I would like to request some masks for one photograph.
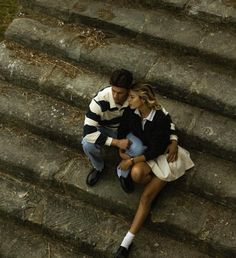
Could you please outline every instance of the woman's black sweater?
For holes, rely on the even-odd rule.
[[[118,130],[118,139],[124,139],[128,133],[132,133],[142,141],[147,148],[144,153],[146,160],[150,160],[155,158],[164,153],[166,149],[170,142],[170,135],[172,134],[171,125],[172,122],[169,114],[165,114],[162,110],[158,110],[157,109],[152,121],[147,120],[144,126],[144,131],[142,128],[142,118],[138,114],[134,113],[134,109],[127,108],[124,112]]]

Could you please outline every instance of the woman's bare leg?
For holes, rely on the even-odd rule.
[[[159,193],[167,183],[166,181],[163,181],[158,178],[154,176],[153,176],[151,180],[145,187],[140,199],[139,205],[132,223],[131,227],[129,231],[134,234],[136,234],[139,230],[147,217],[151,208],[151,205],[154,199]]]
[[[131,171],[131,175],[133,180],[138,183],[145,183],[146,185],[144,190],[141,196],[138,208],[129,231],[128,231],[123,240],[119,249],[118,250],[118,255],[120,251],[121,252],[129,252],[129,248],[136,234],[139,230],[147,217],[150,211],[151,205],[154,199],[166,184],[167,182],[161,180],[154,176],[150,174],[151,170],[147,163],[143,162],[139,162],[141,163],[136,163],[133,167]],[[119,255],[116,257],[120,257]]]

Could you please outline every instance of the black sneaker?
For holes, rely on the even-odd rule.
[[[129,176],[125,178],[126,177],[120,176],[119,178],[122,189],[127,193],[130,193],[134,191],[134,185],[131,177],[129,174]]]
[[[86,181],[87,185],[92,186],[94,186],[98,181],[103,171],[104,170],[100,171],[99,171],[94,168],[93,168],[88,175],[86,179]]]
[[[117,251],[115,255],[115,258],[127,258],[129,255],[130,248],[128,249],[124,248],[126,247],[120,246]]]

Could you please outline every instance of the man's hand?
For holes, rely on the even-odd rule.
[[[178,145],[177,141],[173,140],[172,141],[169,145],[168,145],[165,153],[168,153],[167,160],[169,162],[175,162],[173,161],[177,160],[178,156]]]
[[[127,160],[122,160],[119,165],[120,169],[124,170],[128,170],[132,165],[132,161],[129,159],[125,159]]]
[[[129,139],[120,139],[122,140],[118,140],[117,147],[123,150],[129,149],[129,148],[132,143]]]

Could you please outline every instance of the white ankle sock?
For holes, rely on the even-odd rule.
[[[129,247],[133,240],[135,236],[134,234],[129,231],[128,231],[121,244],[121,246],[122,246],[128,250]]]

